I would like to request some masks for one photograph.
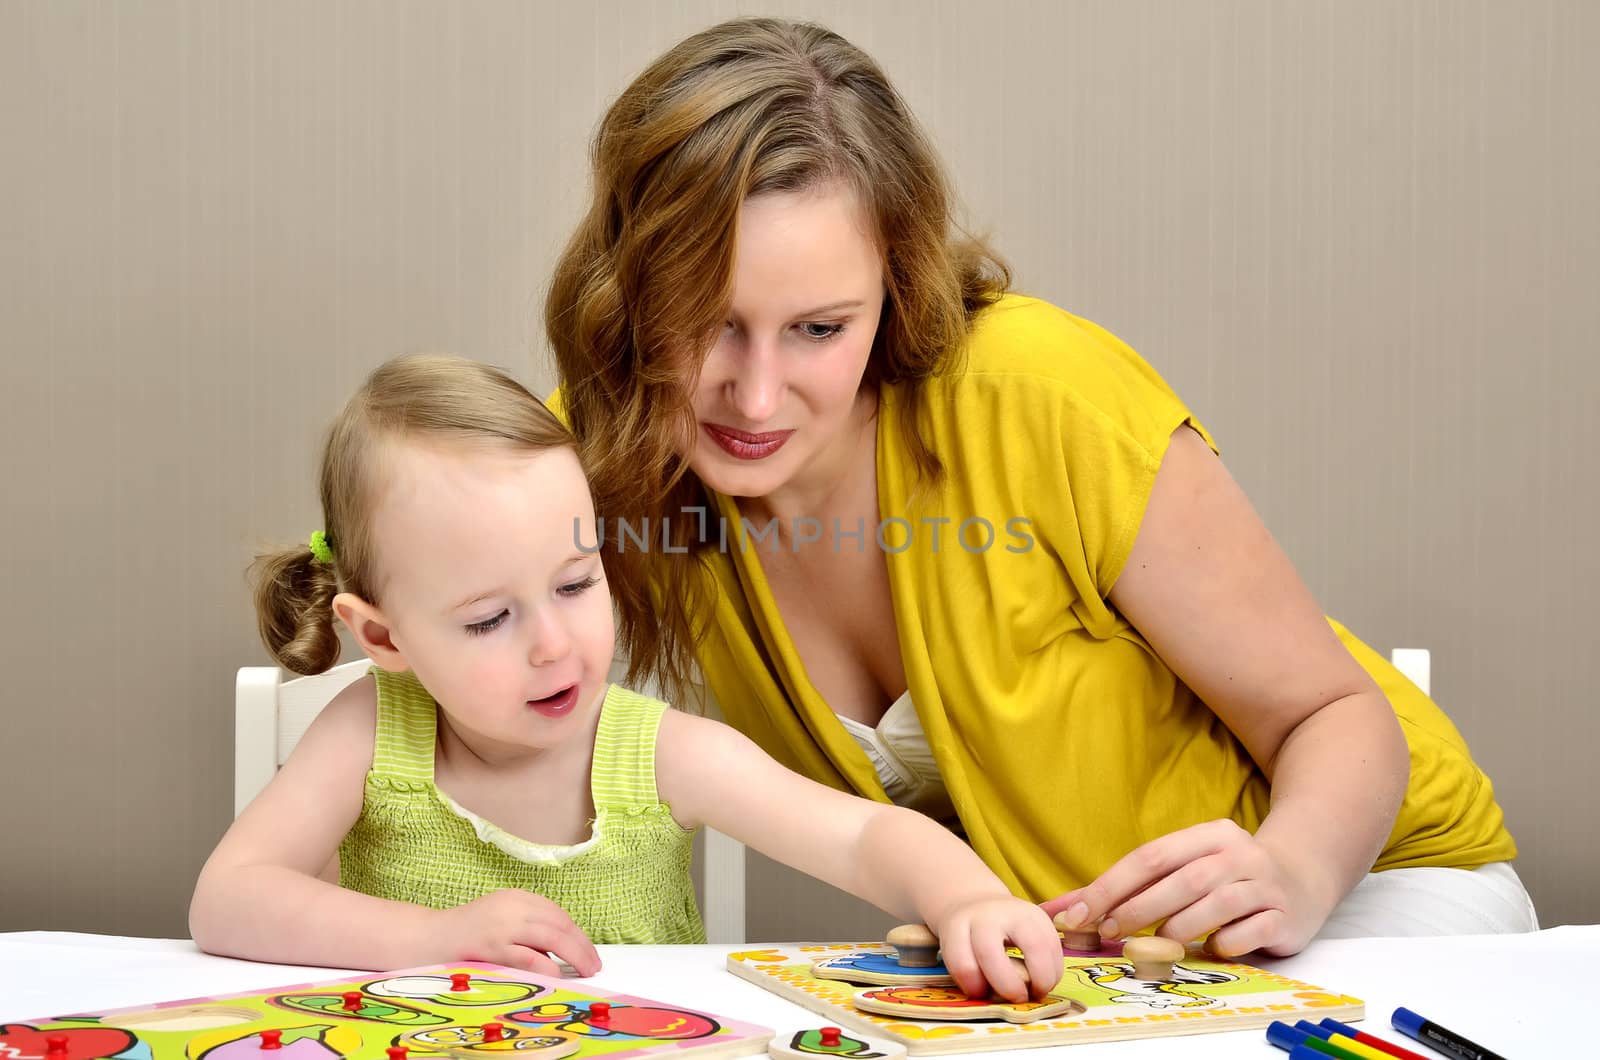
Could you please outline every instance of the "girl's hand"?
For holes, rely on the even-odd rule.
[[[1046,995],[1060,979],[1063,969],[1060,939],[1048,916],[1037,906],[1012,896],[992,896],[958,905],[930,927],[938,937],[944,963],[954,977],[957,987],[971,997],[984,997],[991,993],[1018,1003]],[[1008,941],[1022,951],[1027,977],[1026,982],[1013,958],[1005,953]]]
[[[1337,898],[1319,893],[1315,871],[1297,872],[1280,852],[1226,818],[1195,825],[1148,842],[1122,858],[1090,884],[1042,904],[1047,915],[1066,910],[1072,927],[1099,925],[1102,938],[1117,939],[1161,923],[1157,934],[1185,943],[1211,935],[1207,948],[1219,956],[1235,956],[1257,950],[1277,956],[1288,956],[1304,948],[1322,924]]]
[[[558,904],[526,891],[509,889],[493,892],[461,906],[439,911],[433,922],[433,948],[451,960],[480,960],[559,977],[561,971],[548,953],[568,962],[580,976],[591,976],[601,968],[598,953],[590,940]]]

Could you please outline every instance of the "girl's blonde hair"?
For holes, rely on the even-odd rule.
[[[575,445],[571,434],[532,394],[498,368],[465,359],[423,354],[398,357],[377,368],[348,402],[330,429],[321,461],[320,490],[325,532],[334,562],[319,562],[308,546],[260,556],[253,567],[258,628],[264,642],[278,663],[299,674],[323,673],[339,659],[340,645],[330,603],[340,590],[377,604],[380,586],[374,562],[372,516],[384,491],[382,448],[397,441],[427,440],[499,446],[528,454]]]
[[[558,365],[565,409],[590,475],[599,515],[656,528],[670,518],[681,553],[664,547],[608,552],[608,574],[619,614],[619,637],[631,662],[630,679],[651,671],[677,697],[686,690],[704,591],[695,553],[704,548],[679,510],[706,502],[685,460],[696,431],[689,395],[728,305],[739,209],[749,196],[839,183],[853,191],[869,219],[882,260],[886,295],[864,385],[899,387],[907,408],[904,442],[925,479],[937,480],[941,463],[918,433],[924,382],[947,367],[959,351],[975,314],[1009,286],[1009,271],[982,243],[962,234],[951,218],[950,195],[936,152],[875,61],[840,36],[818,25],[763,18],[728,21],[682,41],[650,65],[623,93],[603,119],[592,146],[593,201],[555,269],[546,309],[546,328]]]

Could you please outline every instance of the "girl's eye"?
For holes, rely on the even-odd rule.
[[[844,324],[807,322],[799,325],[800,330],[805,337],[816,341],[825,341],[841,333],[844,329]]]
[[[483,635],[491,632],[500,626],[509,616],[507,609],[502,611],[488,619],[478,622],[469,624],[464,627],[467,633],[471,635]]]
[[[599,583],[599,578],[591,575],[579,581],[560,586],[558,590],[559,594],[565,596],[578,596]]]

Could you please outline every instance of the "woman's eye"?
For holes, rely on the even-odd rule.
[[[469,635],[482,635],[491,632],[502,624],[509,616],[509,611],[503,610],[489,619],[469,624],[464,627]]]
[[[844,324],[837,324],[808,322],[799,325],[802,332],[807,338],[819,341],[824,341],[844,331]]]
[[[560,586],[558,592],[564,596],[578,596],[599,583],[599,577],[590,576],[578,581]]]

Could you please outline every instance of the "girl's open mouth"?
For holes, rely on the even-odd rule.
[[[568,714],[577,704],[579,685],[572,685],[541,699],[527,701],[527,705],[536,712],[547,717],[559,717]]]

